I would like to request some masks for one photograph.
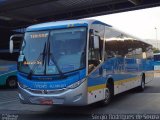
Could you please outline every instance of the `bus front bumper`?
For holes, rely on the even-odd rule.
[[[19,87],[19,94],[20,102],[26,104],[42,104],[46,105],[46,104],[50,105],[54,104],[61,105],[67,105],[80,106],[87,105],[87,81],[84,81],[81,85],[76,88],[72,89],[65,89],[58,91],[46,91],[48,92],[41,90],[37,90],[25,89],[20,86],[22,85],[18,85]]]

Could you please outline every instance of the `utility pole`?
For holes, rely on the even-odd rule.
[[[156,38],[157,46],[157,50],[158,48],[158,44],[157,33],[157,27],[155,27]]]

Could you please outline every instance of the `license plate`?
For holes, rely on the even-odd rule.
[[[51,100],[40,100],[40,104],[48,105],[52,105],[53,103],[53,101]]]

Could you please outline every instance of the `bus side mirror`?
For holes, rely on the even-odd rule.
[[[94,49],[99,49],[99,37],[98,36],[94,36]]]
[[[14,35],[13,35],[10,37],[9,48],[10,53],[13,53],[14,47],[14,39],[12,39],[18,37],[23,38],[24,35],[22,34],[16,34]]]
[[[13,53],[14,46],[12,38],[10,41],[9,48],[10,53]]]

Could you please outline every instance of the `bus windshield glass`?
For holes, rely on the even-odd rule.
[[[24,40],[21,49],[20,55],[18,61],[18,67],[19,71],[28,74],[32,71],[32,74],[37,75],[50,75],[64,73],[62,74],[69,72],[84,68],[86,64],[86,59],[85,61],[86,56],[85,52],[86,44],[86,40],[87,32],[85,27],[79,27],[75,28],[60,29],[48,31],[26,32],[25,35]]]
[[[155,56],[154,54],[154,61],[156,62],[160,61],[160,54],[156,54]]]

